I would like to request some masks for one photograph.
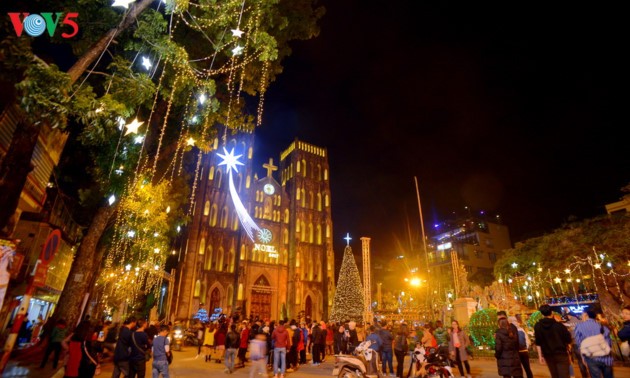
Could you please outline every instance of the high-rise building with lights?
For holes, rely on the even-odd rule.
[[[455,255],[459,263],[466,268],[468,281],[474,283],[485,284],[492,283],[494,264],[501,255],[503,251],[512,247],[508,227],[500,222],[478,217],[468,217],[435,225],[430,240],[430,247],[428,255],[428,260],[431,273],[431,277],[444,277],[446,282],[453,282],[452,267],[452,259]]]
[[[266,172],[264,177],[258,179],[253,162],[254,137],[250,134],[238,134],[224,145],[229,152],[232,148],[242,164],[233,175],[234,186],[244,206],[259,228],[252,241],[242,229],[228,186],[228,175],[215,151],[224,148],[217,139],[212,152],[204,154],[195,195],[194,208],[187,238],[182,244],[177,279],[171,311],[178,319],[189,319],[202,302],[211,314],[217,307],[227,314],[233,313],[233,298],[237,299],[236,305],[244,316],[263,319],[279,319],[285,316],[296,318],[301,315],[319,320],[327,317],[334,287],[334,263],[331,234],[332,228],[328,161],[326,149],[296,140],[280,155],[279,183],[273,175],[277,169],[272,159],[262,165]]]

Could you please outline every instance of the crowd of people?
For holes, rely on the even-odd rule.
[[[225,373],[230,374],[249,363],[249,378],[272,371],[274,378],[281,378],[308,363],[318,367],[329,355],[350,354],[364,340],[371,341],[370,348],[379,355],[382,375],[403,378],[406,359],[417,344],[446,356],[453,369],[457,368],[461,377],[471,378],[472,345],[468,335],[454,319],[447,328],[440,320],[415,327],[382,321],[363,325],[352,321],[338,322],[282,320],[278,321],[240,320],[236,317],[213,323],[199,323],[196,335],[199,342],[197,358],[203,357],[206,363],[223,363]],[[109,355],[114,367],[113,377],[145,378],[147,362],[152,358],[151,373],[153,377],[168,377],[173,339],[170,326],[147,322],[130,317],[119,327],[108,322],[95,326],[86,319],[70,332],[64,321],[59,319],[47,333],[47,344],[40,367],[44,369],[52,353],[52,366],[56,368],[61,350],[66,350],[64,361],[65,377],[92,377],[97,374],[102,360]],[[543,318],[535,325],[533,342],[537,350],[540,363],[546,365],[552,378],[574,378],[573,361],[578,364],[581,378],[613,378],[613,367],[611,330],[606,321],[595,309],[587,309],[582,315],[582,320],[563,318],[547,304],[539,308]],[[529,353],[532,342],[519,316],[507,316],[506,311],[499,311],[497,329],[495,333],[495,354],[499,376],[533,378]],[[624,326],[615,333],[622,342],[630,342],[630,305],[622,311]],[[395,371],[393,364],[394,355],[397,363]]]

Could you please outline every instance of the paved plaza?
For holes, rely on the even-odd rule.
[[[196,358],[197,347],[186,347],[181,351],[174,351],[174,361],[170,369],[171,377],[177,378],[190,377],[215,377],[228,376],[224,371],[224,363],[205,362],[203,357]],[[21,377],[38,378],[63,377],[61,370],[57,374],[50,365],[45,369],[37,369],[37,361],[26,361],[18,363],[11,361],[2,377]],[[304,378],[331,377],[335,357],[329,356],[321,366],[314,366],[310,364],[301,367],[295,372],[286,374],[286,378]],[[495,360],[488,358],[471,360],[472,375],[476,378],[498,377]],[[546,367],[539,365],[537,361],[532,361],[532,369],[536,378],[550,377]],[[630,367],[621,367],[615,367],[615,378],[630,378]],[[249,377],[249,365],[244,368],[238,369],[230,376],[236,378]],[[111,363],[103,363],[101,377],[111,377],[113,367]],[[147,363],[147,377],[151,378],[150,369],[150,363]],[[409,360],[406,358],[405,375],[407,374]],[[580,377],[578,371],[576,377]],[[269,372],[269,377],[273,376]]]

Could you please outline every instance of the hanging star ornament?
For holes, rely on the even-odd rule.
[[[195,140],[191,137],[189,137],[186,141],[187,145],[190,146],[194,146],[195,144]]]
[[[244,49],[244,47],[237,45],[236,47],[232,49],[232,52],[234,56],[236,56],[241,55]]]
[[[138,128],[145,122],[139,122],[137,118],[135,118],[132,122],[124,126],[128,129],[127,130],[125,133],[125,135],[127,135],[131,133],[135,133],[134,134],[138,132]]]
[[[146,70],[149,70],[152,66],[152,64],[149,58],[143,56],[141,65],[145,67]]]
[[[114,2],[112,5],[112,7],[119,7],[117,6],[123,7],[126,9],[128,9],[129,4],[133,3],[136,1],[134,0],[114,0]]]
[[[223,159],[218,165],[225,165],[230,173],[232,169],[234,172],[238,172],[237,169],[237,165],[245,165],[237,160],[243,155],[234,155],[234,148],[229,153],[225,147],[223,146],[224,154],[217,153],[217,157],[218,156]]]
[[[241,31],[238,27],[235,29],[231,29],[231,30],[233,37],[235,37],[240,38],[243,34],[245,32]]]

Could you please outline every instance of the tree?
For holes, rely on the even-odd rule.
[[[351,320],[359,322],[363,320],[363,313],[365,309],[362,285],[358,269],[350,246],[346,246],[335,293],[331,313],[329,317],[331,321],[340,322]]]
[[[570,296],[581,291],[595,291],[598,295],[603,312],[611,319],[617,319],[620,313],[620,307],[625,303],[630,303],[630,281],[625,278],[630,272],[628,264],[628,250],[630,250],[630,215],[602,216],[568,224],[549,234],[527,240],[506,252],[495,264],[495,275],[506,280],[517,277],[521,280],[514,279],[514,283],[519,282],[519,286],[526,281],[542,296],[549,296],[565,294]],[[513,291],[518,293],[521,287],[516,287]]]

